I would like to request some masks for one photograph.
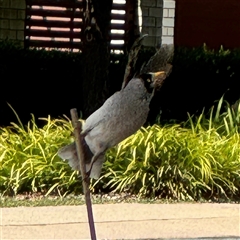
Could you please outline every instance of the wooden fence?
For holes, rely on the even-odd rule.
[[[69,49],[73,51],[77,51],[81,50],[82,44],[81,33],[83,29],[83,7],[86,0],[26,0],[26,10],[25,33],[25,47],[28,48],[35,47],[42,48]],[[123,50],[129,40],[129,32],[134,31],[134,20],[135,14],[134,7],[130,0],[129,0],[118,3],[113,2],[111,14],[111,22],[109,32],[109,40],[110,49],[115,50]]]

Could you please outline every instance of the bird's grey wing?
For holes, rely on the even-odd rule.
[[[85,137],[86,135],[96,127],[100,124],[101,124],[102,121],[104,121],[104,111],[102,111],[102,107],[101,107],[92,114],[87,118],[85,124],[83,126],[82,130],[81,135]]]
[[[86,136],[91,130],[109,120],[110,115],[113,110],[114,110],[116,106],[119,102],[120,96],[119,92],[117,92],[107,99],[101,107],[90,115],[86,120],[84,125],[83,126],[82,135],[84,135]]]

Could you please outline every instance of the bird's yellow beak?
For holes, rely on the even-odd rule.
[[[164,71],[160,71],[158,72],[154,72],[153,75],[153,84],[154,88],[159,89],[160,89],[163,83],[167,76],[166,72]]]
[[[154,77],[154,80],[157,79],[165,78],[164,79],[166,78],[166,74],[165,71],[161,71],[153,73]]]
[[[161,83],[166,79],[167,75],[165,71],[161,71],[153,73],[153,79],[154,83],[158,84]]]
[[[172,70],[172,66],[171,64],[167,64],[165,67],[165,71],[154,72],[153,74],[154,80],[162,81],[165,80],[166,77],[169,76]]]

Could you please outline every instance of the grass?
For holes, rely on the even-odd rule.
[[[45,196],[37,193],[33,194],[20,194],[13,197],[5,196],[0,197],[0,207],[28,207],[51,206],[70,206],[83,205],[85,204],[85,200],[83,195],[76,195],[70,194],[64,197],[56,195]],[[135,195],[127,194],[115,194],[109,193],[111,194],[92,194],[92,204],[106,204],[129,203],[154,204],[164,204],[187,203],[196,203],[196,201],[190,201],[192,200],[184,201],[176,200],[172,199],[158,198],[148,198],[146,197],[142,198]],[[202,199],[197,202],[206,203],[219,203],[223,202],[232,203],[239,203],[239,201],[234,201],[223,199],[218,199],[205,201],[207,200]]]
[[[26,207],[45,206],[53,206],[72,205],[80,205],[85,204],[84,196],[81,195],[77,196],[70,195],[65,197],[55,196],[46,196],[39,194],[21,194],[13,197],[5,196],[0,198],[0,206],[3,207],[18,207],[22,206]]]
[[[161,126],[156,124],[145,128],[141,128],[138,132],[107,152],[106,161],[101,178],[97,181],[92,181],[92,192],[96,194],[100,192],[111,192],[120,193],[127,192],[141,198],[160,198],[176,201],[222,200],[234,200],[239,199],[240,193],[240,140],[239,136],[240,106],[234,109],[221,98],[216,107],[207,114],[203,113],[198,117],[190,116],[188,121],[180,125],[174,124]],[[72,171],[68,165],[57,156],[57,150],[62,146],[72,141],[71,136],[72,129],[69,119],[42,119],[47,124],[42,128],[38,128],[35,122],[34,115],[27,126],[23,126],[20,119],[18,124],[12,123],[10,127],[0,128],[0,189],[2,198],[9,196],[15,196],[24,192],[40,193],[46,197],[52,194],[63,200],[70,193],[78,194],[82,192],[80,179],[76,171]]]

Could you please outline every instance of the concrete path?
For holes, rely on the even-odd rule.
[[[205,203],[201,204],[197,203],[187,204],[183,203],[175,204],[133,204],[119,203],[117,204],[97,204],[93,206],[97,239],[167,239],[178,238],[195,239],[199,238],[218,239],[240,239],[240,204],[211,204]],[[0,209],[0,240],[15,239],[35,239],[90,239],[87,217],[86,206],[80,206],[35,207],[4,208]]]

